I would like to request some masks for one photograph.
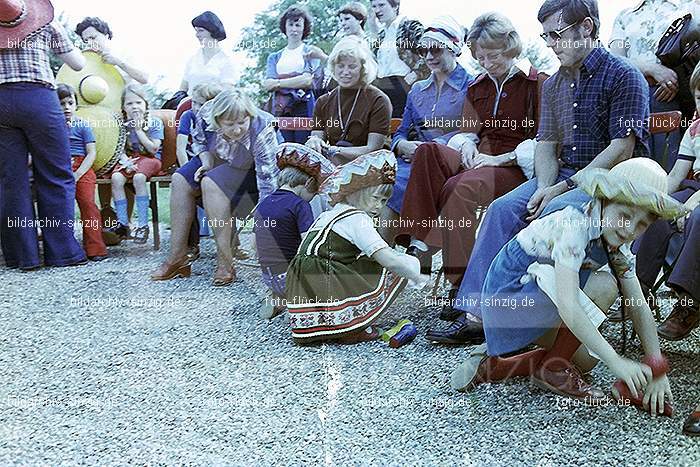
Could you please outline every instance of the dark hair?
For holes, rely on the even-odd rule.
[[[367,17],[367,11],[365,7],[360,2],[355,1],[344,4],[337,12],[335,16],[340,16],[341,14],[345,14],[353,16],[356,20],[360,22],[362,28],[364,29]]]
[[[291,5],[280,18],[279,25],[281,32],[286,35],[286,24],[287,20],[295,20],[302,17],[304,21],[304,28],[302,36],[302,40],[307,38],[311,34],[312,19],[308,11],[300,5]]]
[[[90,27],[94,28],[98,31],[105,35],[110,39],[112,39],[113,35],[111,30],[108,24],[104,21],[97,17],[85,17],[76,27],[75,31],[78,36],[82,39],[82,33]]]
[[[550,16],[561,11],[563,15],[562,21],[568,25],[580,22],[589,16],[593,21],[594,27],[592,33],[592,38],[597,40],[600,27],[599,13],[597,0],[545,0],[538,13],[538,20],[541,24]]]
[[[77,104],[77,95],[73,87],[67,84],[59,83],[56,89],[58,95],[59,101],[69,97],[73,97]]]
[[[386,0],[396,11],[398,15],[398,13],[400,9],[400,1],[402,0]],[[370,0],[370,4],[371,2],[373,0]]]

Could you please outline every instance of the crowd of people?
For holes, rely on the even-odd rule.
[[[673,396],[659,339],[685,340],[700,322],[700,121],[692,118],[700,103],[700,66],[687,77],[661,63],[654,51],[671,22],[699,8],[695,1],[646,0],[618,14],[609,43],[601,40],[597,0],[545,0],[537,13],[543,39],[562,64],[551,77],[535,68],[523,55],[523,42],[510,20],[500,13],[483,13],[467,28],[447,14],[425,24],[400,14],[400,0],[351,1],[337,11],[338,37],[330,51],[309,43],[314,18],[299,4],[280,12],[279,27],[287,46],[270,54],[260,84],[271,96],[264,110],[237,86],[239,67],[220,44],[228,36],[220,19],[208,10],[191,21],[201,48],[188,60],[177,100],[188,97],[192,108],[178,120],[177,163],[170,189],[171,234],[167,258],[149,276],[156,282],[188,277],[199,254],[200,223],[212,227],[218,260],[211,284],[224,287],[236,282],[236,219],[252,219],[261,279],[271,293],[260,316],[270,319],[286,312],[294,341],[301,345],[322,342],[356,343],[380,339],[391,305],[404,288],[421,289],[430,281],[434,255],[441,251],[444,274],[451,286],[439,316],[450,324],[425,334],[433,342],[476,346],[450,376],[455,390],[472,391],[480,384],[524,376],[546,391],[595,403],[608,396],[583,377],[601,360],[618,379],[612,393],[651,413],[671,415]],[[86,17],[75,29],[87,48],[118,69],[127,84],[120,99],[126,135],[122,157],[110,174],[116,225],[103,226],[95,200],[95,137],[87,123],[76,116],[78,99],[72,86],[56,82],[49,63],[50,52],[78,71],[86,61],[54,18],[49,1],[0,0],[0,230],[5,267],[32,270],[42,266],[71,266],[108,257],[105,241],[148,241],[149,179],[160,173],[164,132],[161,120],[152,116],[143,86],[149,76],[111,46],[112,30],[102,18]],[[641,363],[620,355],[599,331],[605,319],[632,320],[645,356]],[[662,138],[649,134],[649,113],[678,109],[693,123]],[[659,273],[670,267],[666,282],[679,298],[658,329],[652,312]],[[277,130],[279,117],[310,117],[309,130]],[[76,198],[83,222],[83,250],[75,239],[72,223]],[[700,436],[700,405],[686,420],[684,434]],[[457,60],[466,51],[483,69],[474,77]],[[15,219],[59,219],[42,225],[43,264],[36,225]],[[134,186],[135,224],[130,221],[126,184]],[[674,259],[667,265],[669,246],[674,245]],[[609,312],[620,295],[619,313]],[[392,132],[392,118],[402,119]]]

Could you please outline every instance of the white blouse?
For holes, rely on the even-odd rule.
[[[404,18],[403,16],[398,16],[386,29],[386,35],[377,52],[378,74],[378,78],[394,76],[399,76],[403,77],[411,72],[410,67],[400,59],[396,43],[399,25]]]
[[[367,213],[361,212],[337,221],[333,226],[331,230],[340,236],[353,244],[366,256],[370,257],[376,252],[386,247],[389,247],[385,240],[380,236],[371,217]],[[321,213],[318,218],[310,228],[309,232],[322,230],[325,227],[336,217],[342,212],[351,209],[356,209],[349,205],[342,203],[338,203],[329,211]]]
[[[212,57],[206,62],[201,48],[188,61],[185,68],[184,79],[188,84],[188,94],[190,97],[195,86],[203,83],[215,81],[224,84],[236,84],[239,78],[239,71],[232,57],[222,50]]]
[[[276,69],[278,75],[294,75],[303,73],[305,68],[305,62],[303,54],[304,50],[304,45],[303,43],[295,49],[284,48],[280,56]]]
[[[570,206],[535,220],[528,226],[517,234],[516,239],[526,253],[537,258],[551,260],[556,264],[562,264],[571,269],[578,272],[583,266],[589,267],[594,266],[586,257],[586,249],[591,241],[599,239],[602,234],[601,215],[602,205],[600,200],[596,199],[590,203],[587,213],[583,213],[574,207]],[[617,251],[610,254],[611,260],[616,264],[624,266],[619,270],[622,278],[626,279],[635,277],[634,258],[628,248],[621,248]]]

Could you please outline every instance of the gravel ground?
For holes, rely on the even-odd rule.
[[[405,293],[394,306],[393,316],[412,318],[422,332],[413,344],[395,351],[379,341],[352,346],[323,345],[303,348],[293,345],[284,316],[265,323],[256,314],[266,295],[256,268],[239,265],[239,281],[227,289],[209,286],[214,266],[214,242],[205,238],[191,278],[152,284],[146,277],[164,256],[147,247],[128,244],[112,248],[110,260],[77,268],[45,269],[28,274],[0,268],[3,286],[0,290],[0,367],[5,375],[0,391],[0,464],[57,464],[326,465],[629,465],[700,465],[700,442],[680,435],[682,421],[700,399],[698,332],[682,343],[662,343],[671,360],[677,415],[656,420],[629,407],[578,407],[530,386],[525,380],[481,387],[471,394],[457,394],[449,388],[449,374],[466,354],[467,348],[434,346],[422,337],[428,326],[438,325],[437,308],[423,308],[428,291]],[[602,366],[593,371],[593,381],[601,387],[610,387],[614,377]],[[604,332],[618,344],[619,325],[610,325]],[[640,350],[636,341],[627,354],[637,356]]]

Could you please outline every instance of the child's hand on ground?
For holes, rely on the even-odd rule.
[[[664,404],[666,403],[673,404],[673,396],[670,387],[669,381],[666,375],[654,379],[646,386],[643,400],[644,408],[652,414],[664,414]]]
[[[638,398],[637,390],[641,390],[645,388],[652,379],[652,371],[648,366],[640,363],[617,355],[615,360],[608,363],[608,366],[615,376],[622,380],[628,387],[632,396]]]
[[[411,290],[420,290],[430,283],[431,276],[426,274],[420,274],[418,280],[410,279],[408,281],[407,288]]]

